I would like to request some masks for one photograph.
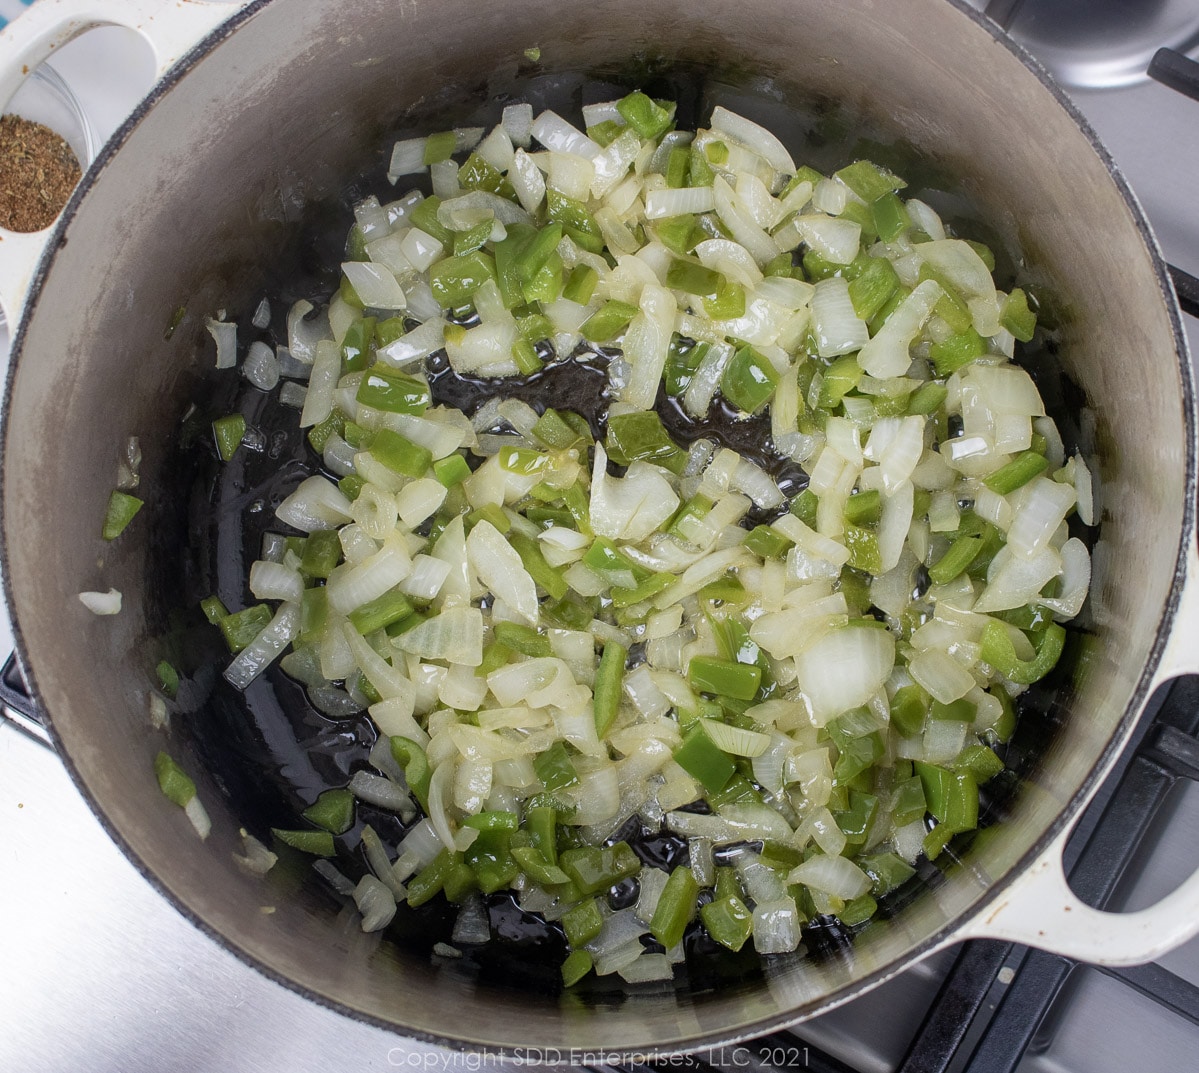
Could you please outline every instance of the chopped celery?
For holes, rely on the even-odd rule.
[[[471,474],[470,467],[465,457],[456,453],[432,462],[432,467],[434,475],[439,482],[448,488],[452,488]]]
[[[668,267],[666,277],[666,286],[670,288],[680,290],[693,295],[715,297],[725,280],[721,274],[698,263],[673,258]]]
[[[233,413],[216,419],[212,425],[215,440],[219,456],[223,461],[227,462],[231,460],[237,448],[242,442],[246,432],[247,424],[245,417],[241,414]],[[322,444],[317,450],[324,448]]]
[[[455,149],[456,137],[453,130],[436,132],[426,137],[423,155],[423,164],[429,165],[450,159]]]
[[[434,297],[443,308],[457,308],[472,303],[476,291],[486,282],[496,278],[495,260],[484,251],[477,250],[468,254],[448,257],[436,263],[430,271],[429,281]]]
[[[638,311],[636,307],[620,301],[610,300],[584,322],[580,330],[583,337],[592,343],[609,343],[621,334]]]
[[[196,795],[195,783],[172,757],[164,751],[158,751],[154,763],[155,774],[161,791],[170,801],[184,808]]]
[[[354,807],[354,797],[348,789],[331,789],[321,793],[315,802],[301,813],[302,817],[317,826],[333,834],[341,834],[348,830],[353,823]]]
[[[687,453],[677,446],[666,431],[658,414],[652,410],[612,416],[609,420],[606,445],[609,456],[616,464],[625,465],[637,460],[646,461],[666,467],[676,473],[680,473],[687,460]]]
[[[497,622],[493,628],[496,642],[531,658],[552,656],[552,651],[548,637],[529,626],[510,622]]]
[[[312,578],[328,578],[342,558],[342,548],[336,530],[318,530],[311,533],[305,543],[300,566],[302,572]]]
[[[886,169],[865,160],[859,160],[837,171],[835,175],[868,204],[907,186],[906,182]]]
[[[649,140],[656,139],[672,126],[673,120],[673,108],[668,109],[662,106],[640,91],[636,91],[617,102],[617,109],[628,125],[634,129],[642,139]]]
[[[180,683],[180,678],[176,669],[167,660],[161,660],[156,667],[156,674],[163,691],[167,696],[173,698],[177,695]]]
[[[349,621],[359,633],[365,636],[389,626],[410,616],[415,609],[408,597],[397,589],[393,589],[374,599],[361,605],[349,613]]]
[[[220,620],[219,625],[231,652],[238,653],[248,645],[271,621],[272,615],[270,608],[263,603],[229,615]]]
[[[431,398],[428,386],[424,381],[400,372],[383,368],[377,364],[364,375],[356,394],[357,401],[368,407],[394,413],[417,415],[422,414],[430,404]]]
[[[1030,450],[1022,453],[1005,465],[984,479],[984,484],[993,491],[1001,495],[1006,495],[1021,487],[1046,470],[1049,464],[1043,455]]]
[[[218,596],[214,595],[202,600],[200,604],[201,609],[208,622],[214,625],[218,625],[222,619],[228,616],[229,612]]]
[[[382,428],[376,435],[371,448],[371,454],[381,463],[397,473],[413,478],[423,477],[432,463],[432,455],[428,449],[411,441],[389,428]]]
[[[906,412],[910,415],[928,415],[934,413],[944,404],[948,391],[945,385],[930,380],[916,390],[909,398]]]
[[[102,527],[102,538],[107,541],[115,540],[125,529],[143,505],[143,501],[137,497],[115,490],[110,495]]]
[[[1029,306],[1026,294],[1021,288],[1014,288],[1003,302],[1000,313],[1000,324],[1019,341],[1027,343],[1034,337],[1037,316]]]

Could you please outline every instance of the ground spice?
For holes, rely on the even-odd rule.
[[[17,232],[37,231],[49,226],[64,206],[81,175],[79,162],[67,142],[50,128],[15,115],[2,115],[0,119],[0,227]]]

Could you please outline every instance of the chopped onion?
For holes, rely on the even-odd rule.
[[[216,368],[221,369],[232,368],[236,365],[237,331],[236,323],[209,318],[205,322],[206,327],[216,344]]]
[[[395,898],[388,886],[372,875],[364,875],[356,886],[353,895],[356,904],[362,916],[361,927],[364,932],[371,932],[381,930],[389,925],[393,919],[397,908]]]
[[[801,883],[811,888],[848,901],[865,894],[870,888],[871,880],[857,865],[843,857],[816,854],[798,866],[788,875],[788,882]]]
[[[719,105],[713,109],[710,121],[712,128],[723,132],[763,158],[777,172],[792,173],[796,170],[792,158],[776,135],[760,125]]]
[[[833,277],[817,282],[812,300],[812,319],[817,338],[818,351],[821,357],[833,357],[860,350],[868,343],[870,338],[867,326],[856,314],[848,289],[848,281],[841,277]]]
[[[280,378],[280,367],[274,351],[269,345],[260,341],[252,343],[242,366],[243,375],[256,387],[265,391],[273,390]]]
[[[299,604],[292,602],[287,602],[280,605],[269,624],[233,659],[224,672],[225,679],[235,688],[245,690],[270,663],[279,657],[298,632],[300,620]]]
[[[114,588],[110,588],[107,592],[85,591],[78,594],[80,600],[89,611],[99,616],[114,615],[121,611],[122,601],[122,593]]]

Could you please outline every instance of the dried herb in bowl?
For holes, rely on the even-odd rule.
[[[0,115],[0,227],[17,232],[34,232],[49,227],[62,209],[81,176],[79,161],[64,138],[48,127],[16,115]]]

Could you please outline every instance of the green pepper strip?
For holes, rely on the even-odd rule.
[[[406,782],[410,791],[417,799],[422,809],[428,814],[428,794],[431,777],[431,770],[425,751],[417,742],[403,736],[391,736],[390,747],[393,758],[403,768]]]
[[[759,667],[712,657],[696,656],[691,659],[688,669],[688,680],[691,685],[702,692],[728,696],[745,701],[753,700],[761,683],[762,672]]]
[[[334,836],[331,832],[323,830],[288,830],[272,828],[272,834],[280,842],[302,852],[324,857],[335,856]]]
[[[595,678],[593,700],[594,719],[598,737],[602,740],[614,722],[619,710],[622,683],[628,654],[628,649],[612,640],[605,643]]]
[[[668,950],[677,945],[682,939],[687,926],[695,912],[699,887],[690,868],[677,866],[671,873],[664,887],[650,922],[650,933]]]
[[[435,858],[409,881],[407,889],[407,902],[409,906],[415,908],[427,902],[442,890],[455,862],[453,857],[448,850],[442,849]]]
[[[1043,678],[1056,664],[1063,650],[1065,641],[1065,629],[1056,623],[1049,624],[1042,633],[1034,659],[1026,661],[1018,659],[1013,643],[1003,622],[990,621],[984,629],[981,640],[981,658],[1009,681],[1019,684],[1030,684]]]

